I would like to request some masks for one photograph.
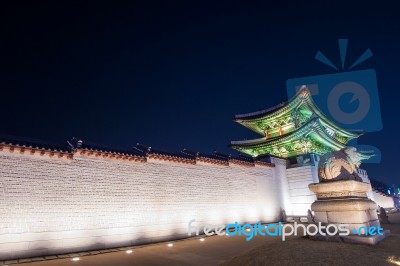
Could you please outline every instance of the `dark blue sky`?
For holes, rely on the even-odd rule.
[[[356,69],[375,68],[377,73],[383,121],[383,131],[364,135],[359,142],[378,146],[382,152],[382,163],[378,165],[364,165],[372,177],[390,183],[400,183],[398,165],[399,104],[400,8],[396,1],[354,3],[350,1],[340,4],[335,1],[320,1],[318,5],[304,2],[268,2],[250,3],[242,1],[211,3],[186,1],[173,3],[141,2],[128,4],[116,1],[106,4],[96,2],[83,4],[75,1],[30,3],[10,3],[0,9],[0,41],[1,134],[22,136],[62,142],[74,136],[102,144],[126,147],[139,143],[177,152],[184,147],[205,152],[217,151],[235,153],[226,146],[230,141],[255,137],[254,133],[231,121],[235,114],[255,111],[273,106],[286,98],[286,80],[291,78],[331,73],[335,71],[313,59],[319,48],[338,65],[340,60],[337,44],[337,38],[349,38],[348,60],[353,61],[367,48],[371,48],[375,56]]]

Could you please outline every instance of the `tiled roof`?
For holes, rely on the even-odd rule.
[[[199,156],[200,152],[195,151],[187,149],[184,149],[180,152],[186,156],[188,156],[195,159],[196,158]]]
[[[160,149],[156,149],[152,147],[146,146],[138,143],[134,148],[135,149],[143,152],[148,156],[157,158],[161,156],[161,157],[173,159],[179,159],[185,161],[183,162],[195,163],[195,158],[192,156],[185,154],[181,152],[171,152]]]
[[[244,120],[258,118],[264,116],[273,112],[287,105],[288,103],[289,102],[285,101],[270,108],[264,109],[259,111],[243,114],[241,114],[235,115],[234,120]]]
[[[134,149],[129,149],[113,147],[102,145],[87,141],[78,140],[77,138],[74,138],[67,142],[73,150],[74,149],[81,149],[100,152],[105,152],[109,153],[125,155],[130,156],[136,156],[145,157],[145,153],[139,151]]]
[[[51,151],[64,152],[68,152],[70,151],[68,145],[55,142],[45,141],[30,138],[22,137],[21,137],[0,136],[0,144],[10,145],[20,147],[36,149]]]
[[[215,151],[211,154],[206,154],[188,149],[184,149],[179,152],[171,152],[155,148],[138,143],[133,148],[120,148],[103,145],[84,140],[73,138],[67,141],[63,144],[61,143],[45,141],[27,138],[18,137],[0,136],[0,144],[3,147],[9,146],[11,150],[18,148],[22,151],[25,150],[34,150],[40,150],[41,153],[47,153],[51,154],[58,153],[59,157],[66,156],[71,159],[77,151],[79,154],[100,157],[113,158],[127,160],[132,160],[145,162],[147,158],[151,158],[174,162],[178,162],[190,164],[195,164],[198,162],[202,162],[225,166],[227,166],[231,163],[246,166],[253,166],[260,160],[241,154],[234,156]]]

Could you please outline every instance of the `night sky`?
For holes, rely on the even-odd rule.
[[[336,72],[313,58],[319,49],[338,66],[340,61],[337,38],[349,38],[348,60],[353,61],[369,47],[375,56],[360,65],[355,69],[376,68],[383,123],[383,131],[367,134],[359,139],[360,143],[377,146],[382,151],[382,164],[363,165],[371,177],[389,183],[399,183],[399,120],[400,8],[396,1],[354,3],[350,1],[340,4],[335,1],[321,1],[319,5],[302,2],[280,2],[280,7],[269,1],[249,4],[246,0],[212,3],[185,1],[141,2],[128,4],[111,0],[108,4],[53,1],[46,3],[8,1],[7,5],[3,2],[0,11],[0,59],[1,117],[0,134],[63,142],[74,137],[110,146],[129,147],[139,143],[170,151],[179,151],[184,148],[210,153],[215,150],[235,154],[227,145],[233,140],[249,139],[259,136],[232,121],[234,115],[264,109],[275,105],[286,99],[286,79]]]

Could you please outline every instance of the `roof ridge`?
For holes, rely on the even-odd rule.
[[[282,102],[272,107],[257,111],[248,113],[235,115],[235,120],[242,118],[247,118],[252,117],[255,119],[271,113],[284,107],[289,105],[291,102],[299,96],[304,97],[306,96],[310,96],[310,93],[307,87],[308,86],[303,85],[292,98]]]

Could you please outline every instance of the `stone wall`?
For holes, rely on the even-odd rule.
[[[393,197],[388,196],[382,193],[375,190],[372,191],[373,195],[373,199],[377,204],[379,206],[384,208],[389,209],[395,208],[394,201]]]
[[[361,178],[363,182],[370,184],[371,182],[368,176],[368,174],[366,170],[364,169],[359,168],[358,170],[357,168],[357,172],[358,174]],[[370,190],[367,194],[368,198],[376,202],[374,195],[374,194],[373,190]]]
[[[219,165],[208,163],[189,164],[155,159],[148,159],[144,162],[89,156],[76,154],[62,157],[24,153],[20,152],[11,152],[3,149],[0,154],[0,260],[65,253],[147,243],[187,237],[188,223],[191,219],[208,224],[226,224],[234,222],[273,222],[279,220],[283,204],[280,175],[274,173],[275,169],[272,165],[255,164],[252,168],[235,164]]]
[[[371,200],[375,201],[378,206],[390,209],[395,208],[394,201],[393,197],[388,196],[380,192],[373,189],[374,190],[372,190],[368,192],[368,196]],[[362,178],[363,182],[369,183],[370,184],[371,182],[369,178],[366,170],[362,169],[358,169],[358,173],[361,178]]]
[[[308,186],[312,183],[318,183],[317,170],[315,166],[309,165],[311,166],[306,166],[291,168],[287,168],[287,177],[291,202],[291,206],[292,210],[291,215],[307,216],[307,210],[311,209],[311,205],[316,199],[315,193],[311,192]]]

